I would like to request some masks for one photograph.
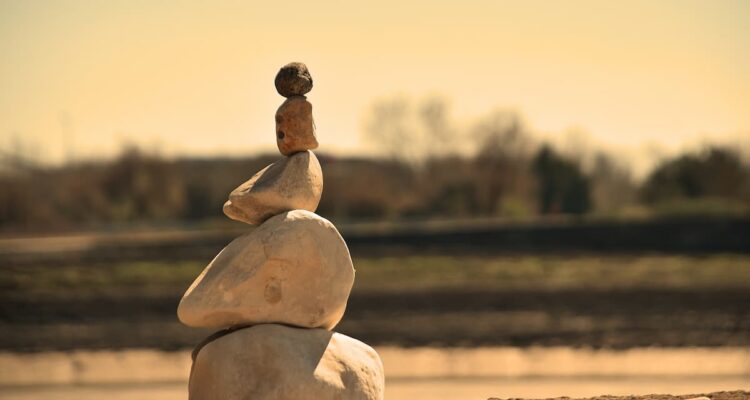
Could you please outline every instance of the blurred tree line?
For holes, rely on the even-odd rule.
[[[547,143],[537,142],[516,112],[495,111],[461,129],[452,119],[446,102],[436,97],[417,104],[400,97],[375,103],[366,123],[365,136],[383,153],[379,158],[341,158],[318,153],[323,168],[325,190],[317,213],[336,220],[362,220],[489,217],[524,218],[552,215],[574,215],[595,214],[610,216],[726,213],[747,215],[750,210],[750,165],[732,148],[714,146],[661,161],[641,182],[634,181],[627,166],[602,152],[568,154]],[[0,230],[86,229],[118,224],[196,223],[222,219],[221,207],[230,191],[266,165],[278,159],[278,154],[245,158],[167,159],[130,147],[114,160],[103,162],[80,162],[57,167],[42,167],[5,154],[0,171]]]

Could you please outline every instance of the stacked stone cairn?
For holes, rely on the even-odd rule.
[[[188,387],[190,400],[382,399],[384,387],[383,367],[378,354],[366,344],[332,330],[342,318],[353,283],[355,272],[346,243],[332,223],[314,213],[321,197],[323,180],[320,164],[312,150],[318,147],[311,105],[304,96],[312,89],[313,81],[306,66],[301,63],[291,63],[281,68],[275,80],[277,91],[287,98],[276,113],[276,135],[278,148],[284,157],[268,166],[231,192],[223,210],[228,217],[257,227],[228,244],[200,274],[183,296],[178,307],[178,317],[186,326],[218,329],[193,351],[193,363]]]

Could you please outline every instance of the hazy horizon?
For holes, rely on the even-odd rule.
[[[748,148],[750,129],[750,25],[750,3],[739,1],[678,1],[613,3],[590,1],[556,2],[381,2],[370,7],[340,2],[265,4],[263,8],[228,1],[215,4],[119,1],[94,4],[81,1],[51,2],[4,1],[0,11],[0,150],[25,147],[47,163],[112,156],[126,143],[156,149],[169,156],[239,156],[275,149],[273,114],[283,98],[275,92],[272,79],[280,66],[292,60],[306,61],[316,82],[311,95],[322,151],[342,155],[372,154],[377,150],[362,136],[363,122],[373,101],[399,95],[417,98],[436,94],[447,99],[457,122],[473,121],[496,108],[517,110],[540,137],[563,143],[569,132],[585,132],[593,146],[605,148],[630,161],[640,171],[655,157],[713,141]]]

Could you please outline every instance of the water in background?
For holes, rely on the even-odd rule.
[[[425,398],[451,400],[519,397],[542,398],[561,396],[591,396],[605,394],[621,395],[658,393],[687,394],[750,388],[750,348],[641,348],[618,351],[581,349],[562,347],[520,349],[508,347],[464,348],[416,348],[378,347],[386,369],[386,399],[393,400]],[[52,400],[123,399],[185,399],[190,360],[189,352],[165,352],[150,350],[128,350],[124,351],[87,351],[32,353],[0,353],[0,398],[8,400],[48,399]]]

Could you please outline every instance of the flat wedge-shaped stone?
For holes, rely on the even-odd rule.
[[[237,238],[224,248],[204,270],[185,293],[178,307],[178,318],[188,326],[217,328],[264,323],[279,323],[309,328],[333,328],[343,315],[354,278],[354,270],[347,246],[337,230],[329,221],[313,213],[302,210],[295,210],[272,217],[253,231]]]
[[[323,177],[319,161],[311,151],[304,151],[282,159],[268,166],[256,174],[249,180],[233,190],[223,208],[224,212],[229,218],[251,224],[256,226],[272,216],[291,210],[300,209],[315,212],[321,197],[323,185]]]
[[[198,352],[193,364],[189,384],[189,400],[246,400],[305,400],[309,399],[374,400],[383,399],[384,387],[384,375],[381,360],[372,348],[361,342],[344,335],[320,329],[301,329],[272,324],[265,324],[237,330],[208,343]]]

